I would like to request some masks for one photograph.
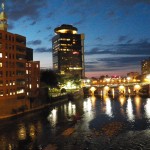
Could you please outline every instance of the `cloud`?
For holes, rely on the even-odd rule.
[[[150,4],[150,1],[148,0],[117,0],[120,5],[125,6],[132,6],[137,4],[140,3],[146,4]]]
[[[148,39],[142,39],[135,43],[131,43],[133,40],[128,41],[124,44],[108,45],[101,45],[97,47],[92,48],[90,51],[85,52],[85,55],[96,55],[101,54],[122,55],[141,55],[141,56],[145,55],[150,56],[150,43]],[[126,40],[124,39],[126,38],[122,38],[122,39],[119,40],[121,41]]]
[[[112,10],[108,12],[107,15],[109,18],[115,17],[116,15],[115,11]]]
[[[52,49],[50,48],[43,47],[35,49],[35,52],[39,53],[52,52]]]
[[[140,63],[141,65],[141,61],[147,58],[146,56],[140,57],[117,57],[97,58],[96,61],[92,62],[86,62],[85,65],[86,71],[90,72],[95,71],[115,71],[132,70],[140,70],[141,68]]]
[[[26,1],[22,0],[14,0],[9,2],[8,1],[9,12],[8,10],[8,15],[10,19],[16,21],[24,17],[26,17],[33,20],[39,18],[40,14],[40,11],[39,11],[41,8],[46,6],[47,2],[48,1],[27,0]]]
[[[50,30],[53,28],[50,26],[49,26],[45,29]]]
[[[85,22],[85,18],[82,18],[82,19],[72,24],[74,25],[74,26],[83,24]]]
[[[101,42],[103,39],[100,37],[96,37],[95,40],[99,42]]]
[[[119,43],[124,42],[126,40],[127,40],[128,37],[124,35],[123,35],[119,37],[118,40]]]
[[[42,41],[40,40],[33,40],[35,41],[30,41],[26,44],[31,45],[41,45]]]
[[[36,21],[32,21],[34,22],[30,23],[30,25],[35,25],[36,23]]]
[[[11,22],[8,26],[8,30],[13,30],[15,28],[13,23]]]

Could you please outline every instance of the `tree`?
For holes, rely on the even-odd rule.
[[[56,73],[52,70],[48,69],[50,70],[42,70],[41,73],[40,81],[45,83],[45,84],[50,86],[51,87],[58,87],[58,77]]]

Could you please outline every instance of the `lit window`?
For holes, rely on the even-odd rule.
[[[37,63],[36,67],[38,68],[39,67]]]
[[[21,89],[17,91],[17,94],[21,94],[24,93],[24,89]]]
[[[0,53],[0,58],[2,58],[2,53]]]
[[[37,88],[39,88],[39,84],[37,84]]]
[[[2,63],[0,63],[0,67],[2,67]]]
[[[31,83],[29,86],[30,90],[32,87]]]
[[[26,74],[28,74],[28,70],[26,70]]]

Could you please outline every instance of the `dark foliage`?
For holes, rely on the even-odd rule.
[[[57,87],[58,85],[58,77],[56,73],[52,70],[42,70],[41,73],[41,79],[40,77],[41,82],[43,82],[48,85],[52,87]]]

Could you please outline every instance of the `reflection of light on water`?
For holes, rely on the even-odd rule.
[[[35,129],[34,125],[30,125],[29,128],[29,133],[31,138],[34,139],[35,137]]]
[[[112,111],[111,102],[109,97],[105,97],[106,107],[106,114],[111,117],[112,117]]]
[[[120,94],[119,99],[121,106],[123,106],[125,102],[125,96],[121,95]]]
[[[130,121],[134,121],[133,108],[131,98],[129,97],[127,101],[127,112],[128,120]]]
[[[70,116],[77,114],[76,113],[76,105],[71,103],[70,101],[68,105],[68,110],[67,114]]]
[[[144,107],[147,118],[150,119],[150,98],[147,98],[147,101],[145,107]]]
[[[92,119],[93,119],[94,114],[92,110],[92,101],[89,97],[86,101],[84,101],[83,105],[83,109],[85,113],[86,122],[87,121],[88,121]]]
[[[48,117],[48,119],[50,122],[53,128],[54,126],[55,128],[57,121],[57,109],[55,109],[57,108],[53,109]]]
[[[141,105],[141,98],[137,95],[135,98],[136,111],[137,115],[136,116],[140,118],[141,117],[141,113],[140,109]]]
[[[95,107],[95,105],[96,97],[94,96],[91,97],[92,106]]]
[[[84,111],[91,111],[92,107],[91,101],[89,97],[86,102],[85,100],[83,104],[84,106]]]
[[[12,146],[13,145],[9,144],[8,149],[11,150],[12,150]]]
[[[18,132],[18,136],[19,140],[25,140],[26,138],[26,130],[24,124],[20,124]]]
[[[115,93],[114,88],[112,88],[112,95],[114,99]]]
[[[39,133],[43,132],[42,131],[42,126],[40,121],[38,121],[37,126],[37,130],[35,130]]]

